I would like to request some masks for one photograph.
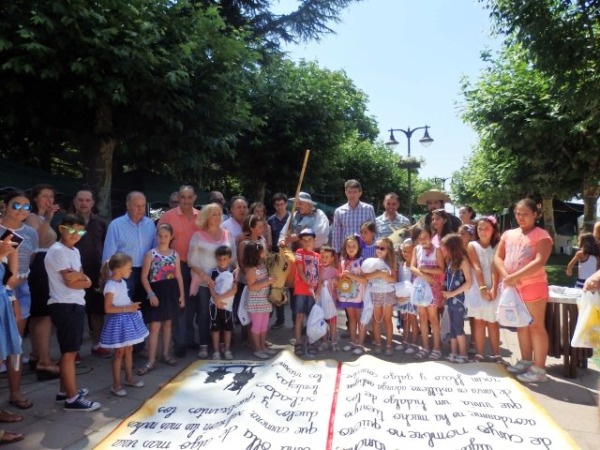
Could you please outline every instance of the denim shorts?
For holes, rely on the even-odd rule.
[[[464,301],[459,300],[455,298],[450,298],[446,300],[446,307],[448,308],[448,312],[450,321],[450,338],[455,338],[459,336],[465,335],[464,326],[464,316],[465,312]]]
[[[8,295],[14,294],[19,304],[20,309],[21,319],[25,319],[29,318],[31,309],[31,295],[29,285],[27,279],[13,291],[14,290],[7,289]]]
[[[309,295],[294,295],[294,314],[303,314],[308,316],[315,302],[313,297]]]

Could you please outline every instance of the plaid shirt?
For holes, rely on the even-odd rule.
[[[333,222],[332,245],[336,252],[340,253],[342,244],[345,238],[350,235],[360,232],[360,227],[364,222],[369,221],[376,222],[376,219],[373,206],[366,203],[360,202],[353,208],[347,203],[339,207],[335,210]]]

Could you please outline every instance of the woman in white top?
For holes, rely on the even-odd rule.
[[[188,257],[188,263],[192,272],[192,278],[190,290],[190,297],[197,296],[186,309],[186,323],[193,321],[194,317],[199,331],[200,346],[198,356],[203,359],[208,357],[208,346],[210,342],[210,315],[209,311],[210,295],[209,287],[214,287],[214,282],[211,278],[212,270],[217,266],[216,262],[215,251],[219,246],[226,246],[232,249],[232,260],[236,258],[236,248],[227,230],[221,228],[222,216],[222,207],[216,203],[212,203],[203,207],[199,215],[197,223],[199,230],[194,233],[190,241]]]

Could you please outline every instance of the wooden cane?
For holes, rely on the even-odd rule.
[[[300,191],[302,185],[305,172],[307,165],[308,159],[310,154],[310,150],[308,148],[305,152],[305,156],[298,183],[290,216],[287,223],[287,228],[286,237],[291,236],[291,226],[294,213],[296,208],[296,204]]]

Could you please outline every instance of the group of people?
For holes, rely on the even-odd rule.
[[[418,200],[429,212],[415,225],[399,213],[399,196],[390,192],[383,200],[384,213],[376,217],[373,206],[361,201],[362,188],[358,180],[348,180],[343,188],[348,202],[337,208],[331,222],[305,191],[296,196],[294,216],[290,217],[287,195],[278,192],[271,200],[275,213],[267,218],[264,203],[249,204],[241,195],[229,199],[229,216],[224,217],[224,197],[218,192],[211,193],[210,203],[197,210],[194,187],[181,185],[171,207],[155,224],[147,215],[146,197],[136,190],[127,194],[125,214],[107,223],[93,212],[94,194],[83,188],[74,197],[73,212],[58,216],[54,189],[48,185],[36,185],[28,195],[17,190],[4,197],[5,208],[0,226],[3,283],[0,289],[0,310],[3,334],[0,357],[7,365],[11,406],[27,410],[33,403],[21,395],[19,364],[28,361],[40,380],[60,377],[60,391],[55,395],[66,411],[95,411],[101,404],[87,399],[88,389],[77,387],[75,370],[82,344],[86,316],[92,339],[92,355],[113,358],[111,392],[117,396],[127,395],[126,387],[143,387],[142,377],[160,362],[173,366],[191,348],[202,358],[233,359],[233,339],[240,306],[248,313],[251,325],[242,327],[242,340],[249,336],[256,358],[266,359],[276,352],[268,345],[267,331],[285,326],[285,305],[273,308],[267,297],[273,281],[266,268],[266,254],[284,248],[293,252],[296,269],[292,299],[295,354],[312,356],[324,348],[364,354],[366,336],[372,334],[375,353],[405,352],[419,359],[441,359],[442,311],[448,311],[449,362],[483,361],[487,332],[493,360],[502,363],[495,311],[502,286],[515,286],[533,318],[531,325],[518,329],[521,359],[507,369],[526,382],[544,382],[548,339],[543,321],[549,288],[544,268],[552,247],[551,237],[535,224],[539,214],[535,202],[527,199],[517,202],[514,213],[519,227],[500,236],[494,216],[476,219],[472,207],[459,208],[459,219],[443,209],[448,195],[435,189],[422,194]],[[323,301],[325,291],[346,318],[347,341],[338,342],[336,314],[328,318],[330,333],[322,341],[310,346],[302,332],[313,305]],[[396,286],[402,282],[431,293],[418,300],[398,296]],[[50,342],[53,324],[62,355],[58,364],[51,359]],[[583,245],[571,265],[584,263],[599,253]],[[393,312],[397,310],[403,332],[401,342],[393,346]],[[29,358],[19,358],[27,323],[32,346]],[[471,358],[464,328],[465,310],[472,321]],[[0,423],[21,420],[20,415],[0,410]],[[132,353],[144,354],[147,362],[133,371]],[[18,434],[0,431],[3,442],[19,439]],[[361,316],[367,306],[373,311],[367,324]],[[410,237],[398,232],[409,229]],[[600,280],[598,275],[588,286]]]

